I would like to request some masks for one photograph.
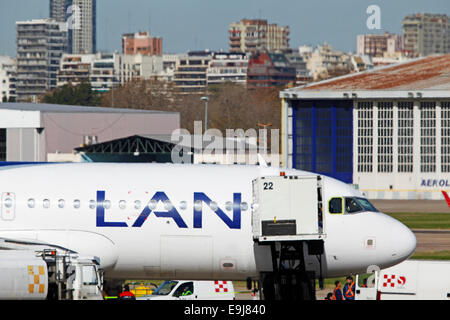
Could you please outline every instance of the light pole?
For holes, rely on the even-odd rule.
[[[205,96],[201,97],[201,100],[205,102],[205,124],[204,122],[205,134],[208,129],[208,106],[209,98]]]

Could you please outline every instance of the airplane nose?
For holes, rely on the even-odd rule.
[[[403,224],[397,220],[396,223],[392,225],[391,234],[392,243],[392,247],[393,251],[392,256],[396,261],[400,262],[405,260],[411,256],[415,252],[417,244],[416,238],[413,232]]]

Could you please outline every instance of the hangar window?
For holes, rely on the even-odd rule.
[[[393,102],[379,102],[378,105],[378,148],[378,158],[377,156],[378,164],[378,172],[393,172]]]
[[[446,102],[442,102],[441,107],[441,172],[446,173],[450,173],[450,101]]]
[[[357,117],[358,115],[357,124],[358,139],[357,144],[357,157],[358,161],[357,164],[358,172],[372,172],[373,170],[373,126],[373,102],[358,102]]]
[[[420,108],[420,112],[421,116],[420,121],[421,135],[420,148],[421,168],[421,172],[427,173],[432,172],[436,172],[436,102],[422,102]]]
[[[399,102],[398,105],[398,172],[402,173],[409,172],[413,172],[413,146],[414,142],[413,135],[414,122],[413,109],[413,102]]]

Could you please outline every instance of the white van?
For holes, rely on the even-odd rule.
[[[369,279],[366,287],[362,287],[363,280],[358,276],[356,277],[355,296],[355,300],[450,300],[450,261],[411,260],[407,260],[395,266],[375,272]]]
[[[161,300],[234,300],[235,296],[234,287],[232,281],[185,281],[173,280],[163,282],[151,295],[143,296],[136,299],[139,300],[152,300],[156,299]]]

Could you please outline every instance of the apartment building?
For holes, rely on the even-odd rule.
[[[325,42],[323,45],[319,45],[313,50],[304,50],[307,48],[303,48],[303,52],[307,52],[303,56],[306,61],[308,70],[309,70],[314,81],[316,81],[330,78],[347,74],[353,71],[353,67],[350,55],[334,49],[331,45]]]
[[[17,98],[19,101],[34,100],[40,95],[49,90],[56,88],[57,84],[57,75],[59,68],[61,57],[66,48],[67,38],[67,31],[66,24],[58,22],[52,19],[40,19],[34,20],[16,22],[17,36],[17,77],[16,88]]]
[[[387,32],[383,34],[377,34],[357,35],[357,54],[361,56],[366,55],[373,57],[378,57],[393,56],[397,53],[401,52],[403,47],[402,42],[402,37],[396,34],[391,34]]]
[[[163,51],[162,46],[162,38],[158,37],[152,37],[149,31],[145,32],[141,32],[135,33],[123,34],[122,39],[122,51],[124,54],[131,55],[139,54],[146,55],[155,56],[153,55],[162,56]]]
[[[0,56],[0,103],[2,102],[15,101],[17,97],[16,92],[16,78],[17,64],[16,60],[8,56]]]
[[[203,93],[206,91],[207,83],[207,71],[212,57],[212,53],[208,51],[196,51],[194,52],[190,52],[185,55],[181,56],[177,59],[174,79],[176,88],[182,93]]]
[[[231,82],[238,83],[244,85],[246,84],[247,76],[248,63],[249,59],[249,54],[243,53],[234,53],[216,52],[212,54],[211,62],[210,60],[207,71],[207,84],[218,84],[222,83]]]
[[[404,54],[408,57],[415,57],[426,56],[432,54],[441,54],[450,53],[450,21],[446,14],[437,14],[417,13],[419,14],[410,15],[405,17],[402,22],[402,27],[404,43]]]
[[[276,24],[269,24],[267,20],[257,19],[244,19],[239,22],[231,23],[229,26],[229,42],[230,52],[254,52],[264,50],[272,51],[279,50],[284,50],[289,48],[290,34],[290,30],[289,26],[279,26]]]
[[[284,86],[295,83],[297,78],[297,73],[295,68],[289,62],[285,55],[281,53],[271,53],[264,51],[258,52],[252,55],[249,61],[247,76],[247,87],[250,89]]]
[[[67,84],[77,85],[84,81],[90,81],[93,89],[102,92],[107,91],[111,88],[117,86],[122,85],[129,81],[137,79],[143,80],[147,80],[161,73],[163,69],[163,64],[162,57],[155,56],[133,55],[125,55],[117,53],[103,53],[79,55],[69,54],[65,54],[61,60],[60,69],[58,75],[58,87]]]

